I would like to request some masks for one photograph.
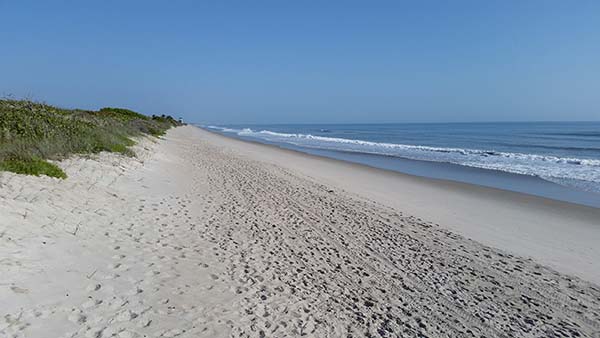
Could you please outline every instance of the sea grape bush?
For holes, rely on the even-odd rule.
[[[134,144],[132,138],[146,134],[157,136],[163,135],[170,127],[180,125],[180,122],[167,115],[149,117],[127,109],[117,108],[103,108],[98,111],[59,108],[42,103],[38,103],[25,100],[0,100],[0,169],[19,173],[37,175],[43,174],[55,177],[65,177],[58,167],[46,160],[59,160],[73,154],[86,154],[107,151],[133,155],[128,147]]]

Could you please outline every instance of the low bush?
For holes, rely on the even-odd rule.
[[[37,176],[44,175],[52,177],[61,178],[66,178],[66,174],[56,165],[46,161],[39,158],[33,158],[28,160],[14,159],[5,160],[0,163],[0,170],[8,171],[20,174],[33,175]]]
[[[134,144],[132,137],[146,134],[156,136],[163,135],[170,127],[182,124],[169,116],[149,117],[127,109],[117,108],[103,108],[98,111],[74,110],[59,108],[44,104],[23,100],[0,100],[0,170],[10,171],[18,173],[37,175],[43,174],[55,177],[66,177],[58,167],[46,161],[47,158],[59,160],[73,154],[82,154],[97,153],[103,151],[116,152],[128,155],[134,155],[128,147]]]

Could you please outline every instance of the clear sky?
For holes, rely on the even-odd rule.
[[[600,1],[504,0],[490,1],[211,1],[46,1],[0,0],[0,94],[31,98],[62,106],[95,109],[104,106],[121,106],[147,113],[169,113],[187,120],[206,123],[389,122],[432,122],[526,120],[600,120]]]

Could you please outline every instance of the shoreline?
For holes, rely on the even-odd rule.
[[[292,144],[271,142],[266,140],[231,134],[195,124],[195,126],[209,132],[236,139],[249,142],[268,145],[312,155],[355,163],[375,168],[397,172],[413,176],[457,182],[514,192],[597,208],[600,208],[600,194],[574,187],[562,185],[540,177],[499,170],[468,166],[449,162],[438,162],[413,159],[384,154],[379,154],[305,147]]]
[[[221,139],[221,145],[235,148],[254,158],[301,172],[306,175],[341,187],[347,191],[444,226],[462,235],[485,244],[520,255],[533,258],[564,273],[572,274],[600,284],[600,267],[596,262],[600,261],[600,250],[595,243],[600,243],[600,208],[582,205],[528,194],[444,179],[428,178],[312,154],[260,142],[232,137],[198,127],[191,126],[214,137],[210,140]],[[328,164],[328,170],[320,171],[321,164]],[[352,173],[335,177],[344,171]],[[364,180],[356,179],[363,175],[367,175]],[[409,192],[409,197],[402,193]]]
[[[568,247],[576,239],[581,246],[594,239],[598,229],[579,230],[566,239],[559,220],[580,227],[595,214],[584,208],[491,189],[420,178],[231,139],[190,126],[171,128],[161,140],[142,139],[135,147],[136,159],[106,152],[90,157],[73,157],[58,163],[68,175],[67,180],[0,173],[0,268],[4,272],[0,289],[0,337],[112,337],[127,338],[307,336],[311,337],[476,336],[496,337],[593,336],[600,328],[600,286],[594,281],[595,271],[580,264],[598,252]],[[535,245],[546,244],[561,264],[573,258],[572,268],[583,277],[501,247],[502,239],[531,234],[530,220],[547,227]],[[493,246],[461,236],[460,225],[464,233],[475,229],[497,245]],[[516,233],[504,228],[493,229],[494,221],[521,225]]]

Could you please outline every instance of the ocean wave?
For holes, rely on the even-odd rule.
[[[224,132],[229,132],[236,133],[241,131],[242,130],[228,128],[216,126],[211,125],[207,126],[201,125],[201,127],[208,128],[208,129],[212,129]]]
[[[513,148],[522,148],[531,149],[533,148],[546,150],[567,151],[581,151],[600,152],[600,147],[576,146],[563,146],[553,145],[531,144],[520,144],[505,142],[503,143],[496,143],[499,145],[505,146]]]
[[[417,150],[421,151],[445,153],[455,153],[463,155],[496,156],[528,160],[537,160],[551,162],[579,165],[600,166],[600,160],[588,159],[568,158],[544,155],[503,152],[488,150],[469,149],[457,148],[448,148],[424,146],[400,144],[375,142],[359,140],[318,136],[307,134],[296,134],[280,133],[266,130],[262,130],[257,132],[248,128],[234,131],[241,135],[249,136],[253,134],[258,134],[275,136],[285,138],[314,140],[318,141],[347,144],[362,145],[372,147],[378,147],[392,149]]]
[[[418,160],[452,163],[465,166],[496,170],[513,173],[541,177],[552,181],[563,180],[579,180],[600,183],[600,159],[580,158],[498,151],[494,150],[457,148],[375,142],[363,140],[340,138],[297,133],[284,133],[267,130],[235,129],[212,126],[208,126],[208,128],[230,133],[234,133],[240,136],[257,138],[272,142],[281,142],[303,147],[352,152],[392,156]]]

